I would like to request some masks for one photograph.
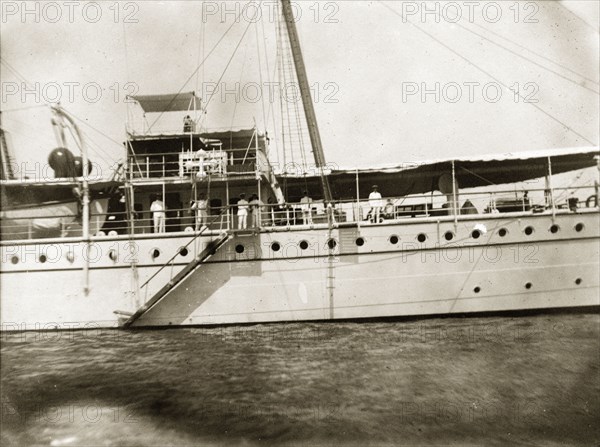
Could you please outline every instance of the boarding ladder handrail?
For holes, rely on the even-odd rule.
[[[216,253],[216,251],[230,239],[230,234],[224,231],[219,238],[210,242],[202,252],[176,275],[172,278],[157,292],[148,300],[132,315],[123,323],[122,327],[127,328],[132,324],[157,303],[166,296],[174,288],[192,273],[200,265]]]
[[[173,267],[173,262],[180,254],[183,249],[186,249],[208,230],[211,224],[216,223],[219,218],[220,220],[225,213],[227,209],[223,210],[216,216],[206,225],[201,228],[200,232],[193,237],[187,244],[179,248],[175,254],[164,264],[149,278],[140,286],[140,290],[147,286],[159,273],[169,266]],[[227,235],[227,232],[222,232],[220,236]],[[171,277],[170,282],[174,279]]]

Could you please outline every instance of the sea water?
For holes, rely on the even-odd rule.
[[[2,334],[1,355],[2,445],[103,446],[228,445],[556,445],[560,444],[597,445],[600,441],[599,314],[592,312],[579,313],[432,319],[389,322],[345,323],[308,323],[134,331],[101,330]]]

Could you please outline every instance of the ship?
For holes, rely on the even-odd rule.
[[[203,100],[194,91],[130,96],[130,102],[141,115],[142,129],[128,125],[124,169],[112,179],[93,180],[84,168],[88,162],[83,138],[76,145],[81,154],[80,169],[74,168],[59,135],[55,180],[11,179],[8,149],[3,135],[0,296],[1,329],[5,331],[202,326],[438,316],[570,308],[597,308],[600,304],[600,216],[598,184],[555,186],[558,175],[599,168],[599,147],[581,147],[432,160],[428,162],[362,169],[340,168],[327,164],[290,1],[281,1],[281,16],[293,72],[301,94],[302,112],[314,160],[311,171],[278,170],[269,157],[270,134],[256,125],[249,128],[204,129],[199,125]],[[158,130],[147,120],[151,114],[180,116],[184,124],[178,129]],[[57,106],[53,110],[76,135],[78,127],[67,111]]]

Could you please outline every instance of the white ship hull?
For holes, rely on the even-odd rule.
[[[300,228],[234,236],[213,256],[134,322],[133,326],[213,325],[270,322],[393,317],[599,305],[599,259],[600,239],[597,212],[557,215],[554,221],[558,228],[554,234],[549,230],[553,223],[551,215],[508,216],[459,220],[457,225],[450,219],[426,222],[413,219],[404,223],[341,228]],[[161,270],[148,286],[138,290],[170,257],[191,240],[191,235],[178,234],[162,238],[96,239],[90,245],[89,293],[84,295],[85,277],[82,269],[84,245],[80,242],[2,245],[1,300],[2,330],[19,330],[118,327],[120,322],[116,311],[133,313],[192,259],[212,238],[206,236],[171,268]],[[488,232],[474,240],[472,233],[475,224],[484,225]],[[336,240],[337,246],[331,251],[326,243],[330,237]],[[443,237],[449,230],[456,236],[450,242]],[[424,244],[417,240],[420,233],[428,237]],[[303,240],[309,244],[304,251],[298,246]],[[502,238],[499,234],[501,227],[508,231]],[[361,247],[355,243],[359,237],[365,242]],[[530,236],[524,232],[527,227],[534,229]],[[40,254],[46,255],[46,262],[40,263]],[[154,249],[162,253],[153,260]]]

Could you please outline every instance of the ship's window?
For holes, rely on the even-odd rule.
[[[478,286],[474,288],[474,292],[477,293],[479,293],[481,290],[482,289]]]
[[[109,253],[109,257],[113,262],[117,260],[117,254],[115,250],[110,250]]]
[[[365,242],[365,241],[362,237],[358,237],[360,238],[357,238],[355,242],[357,246],[363,246]]]
[[[534,230],[534,228],[530,226],[529,226],[527,227],[526,227],[524,231],[527,236],[529,236],[533,234]]]
[[[580,285],[582,283],[582,279],[581,278],[577,278],[575,281],[576,286],[577,285]]]
[[[337,245],[337,243],[335,239],[329,239],[327,243],[327,245],[332,251]]]
[[[578,232],[580,232],[584,229],[584,225],[583,223],[579,223],[575,226],[575,230]]]
[[[308,242],[304,240],[300,242],[299,245],[302,250],[306,250],[309,246]]]
[[[245,251],[245,247],[243,245],[239,244],[238,243],[235,248],[236,253],[240,254],[244,252]]]
[[[11,263],[13,264],[17,264],[19,261],[19,257],[15,255],[11,257]]]
[[[447,231],[444,236],[447,241],[449,241],[453,240],[454,237],[454,233],[450,231]]]
[[[532,284],[533,283],[529,282],[525,284],[525,288],[529,290],[530,289],[532,288]]]
[[[179,254],[184,257],[188,255],[189,252],[187,248],[185,247],[181,247],[179,250]]]
[[[499,236],[501,237],[505,237],[508,233],[508,232],[505,228],[501,228],[498,232]]]
[[[428,237],[424,234],[422,233],[417,236],[417,240],[421,243],[425,242],[427,238]]]
[[[473,230],[471,235],[473,239],[477,239],[481,236],[481,232],[478,230]]]
[[[389,240],[391,244],[395,244],[394,245],[398,243],[399,241],[399,237],[395,235],[392,235]]]
[[[47,260],[47,256],[43,254],[42,253],[39,257],[39,261],[42,263],[45,263]]]
[[[550,227],[550,232],[554,234],[558,232],[559,230],[559,226],[555,224]]]
[[[154,259],[158,258],[161,254],[160,250],[156,248],[152,250],[151,253],[152,258]]]
[[[275,252],[279,251],[281,247],[279,243],[277,242],[273,242],[271,246],[271,249]]]

